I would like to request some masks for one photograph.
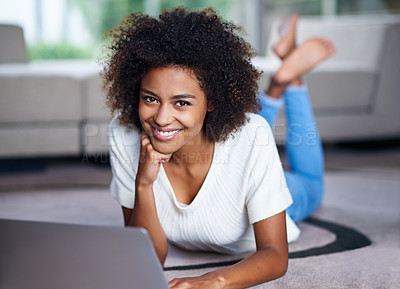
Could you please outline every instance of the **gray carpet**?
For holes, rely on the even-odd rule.
[[[288,272],[285,276],[277,280],[254,287],[257,288],[399,288],[400,280],[400,212],[398,208],[400,204],[400,175],[396,173],[346,172],[328,172],[326,179],[326,196],[323,206],[314,215],[315,219],[325,220],[356,230],[371,239],[372,245],[358,249],[301,258],[290,259]],[[302,235],[298,241],[290,245],[290,253],[324,246],[334,241],[336,237],[331,232],[307,223],[301,223]],[[167,265],[194,264],[197,258],[202,263],[206,258],[200,254],[178,252],[172,251],[176,255],[167,261]],[[170,271],[166,272],[167,277],[171,278],[177,276],[198,275],[212,269]],[[213,262],[231,260],[241,256],[228,257],[209,254],[207,262]]]
[[[287,274],[282,278],[254,287],[258,288],[400,288],[400,171],[397,167],[390,169],[383,167],[368,168],[353,166],[350,170],[333,168],[326,172],[326,192],[323,205],[313,216],[314,220],[321,221],[352,232],[358,233],[371,241],[371,245],[356,249],[351,249],[335,246],[333,251],[325,249],[337,241],[338,235],[327,228],[308,222],[300,223],[302,233],[298,241],[290,245],[291,257]],[[0,218],[35,220],[70,223],[122,226],[121,208],[110,195],[105,184],[109,182],[110,175],[108,168],[97,168],[86,171],[64,168],[58,174],[57,169],[49,173],[6,175],[0,176]],[[171,246],[165,266],[165,274],[168,280],[179,276],[196,276],[242,258],[246,256],[227,256],[208,253],[187,252]],[[340,237],[347,245],[356,242],[357,235],[344,233]],[[306,252],[305,257],[293,258],[295,252]],[[320,249],[320,255],[314,256],[308,253]],[[70,174],[70,182],[64,182],[65,175]],[[87,181],[79,180],[78,174]],[[91,182],[91,177],[99,181]]]

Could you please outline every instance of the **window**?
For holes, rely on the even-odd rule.
[[[133,11],[141,11],[153,15],[158,14],[161,9],[168,9],[178,6],[183,6],[197,10],[211,6],[223,17],[244,27],[248,40],[258,52],[262,54],[273,21],[293,13],[304,15],[379,14],[400,13],[400,1],[396,0],[18,0],[14,1],[0,0],[0,22],[7,23],[16,23],[23,27],[31,60],[45,58],[96,58],[101,45],[104,32],[115,26],[124,16]]]

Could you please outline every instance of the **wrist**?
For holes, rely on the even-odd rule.
[[[213,271],[205,274],[206,275],[210,278],[216,281],[214,282],[218,284],[218,288],[226,288],[227,282],[227,281],[221,272],[217,271]]]
[[[137,192],[148,191],[152,191],[153,185],[153,183],[147,184],[149,183],[142,183],[136,180],[135,185],[135,191]]]

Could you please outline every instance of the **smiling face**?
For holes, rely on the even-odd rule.
[[[197,79],[191,70],[185,68],[170,66],[172,67],[153,68],[148,71],[142,79],[141,84],[139,107],[139,118],[144,129],[149,136],[154,149],[161,153],[172,153],[177,152],[183,149],[190,149],[206,141],[206,136],[203,127],[204,120],[208,109],[206,96],[201,88]]]

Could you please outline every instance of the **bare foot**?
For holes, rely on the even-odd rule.
[[[278,29],[279,29],[280,40],[273,46],[273,49],[277,56],[282,59],[289,55],[295,47],[296,43],[295,44],[296,28],[298,17],[297,15],[292,15],[282,20],[280,25]]]
[[[336,53],[336,49],[331,41],[323,38],[310,38],[303,43],[299,46],[288,56],[284,59],[280,68],[274,77],[274,80],[278,83],[285,84],[283,83],[288,83],[300,77],[311,70],[318,64],[329,57]]]

